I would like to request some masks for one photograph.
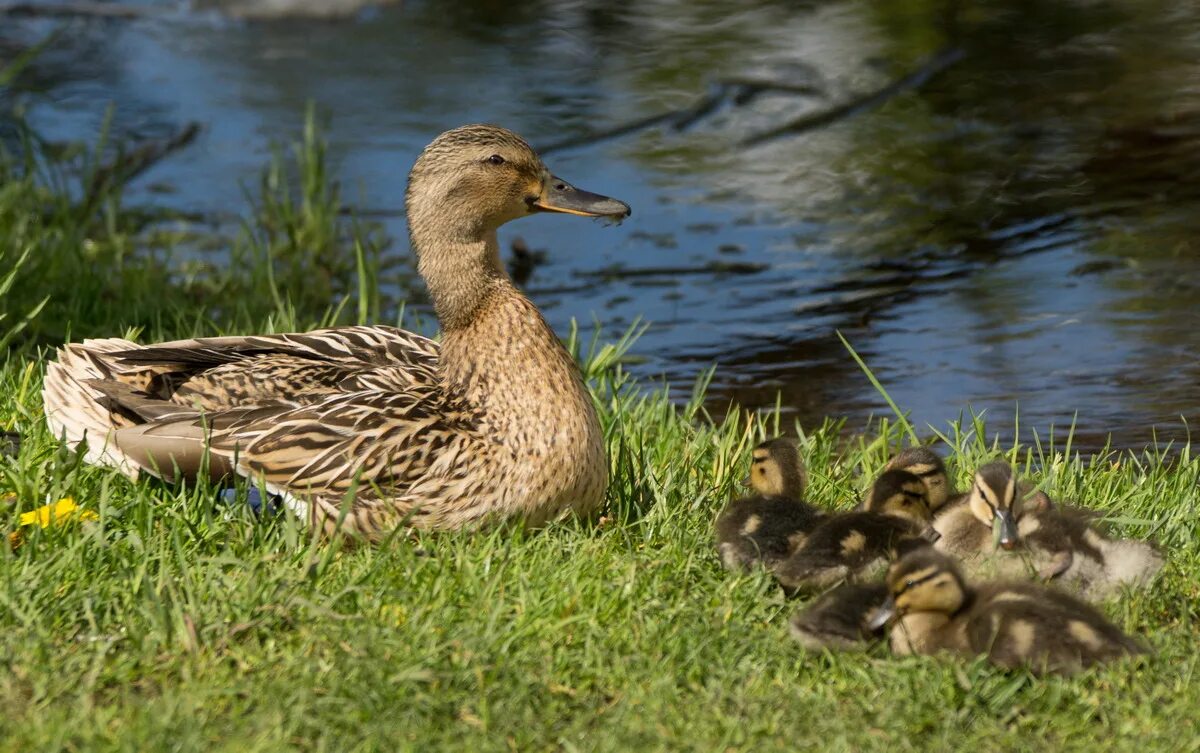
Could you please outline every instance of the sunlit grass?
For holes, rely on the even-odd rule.
[[[631,380],[620,365],[631,340],[605,344],[572,333],[568,341],[584,362],[606,430],[612,478],[602,524],[561,523],[542,531],[438,535],[356,550],[315,541],[290,517],[262,519],[218,501],[215,489],[130,481],[63,451],[43,427],[39,394],[47,344],[60,337],[142,330],[144,338],[299,327],[379,316],[380,304],[369,298],[380,270],[362,235],[339,223],[321,163],[310,161],[320,141],[311,132],[301,158],[301,191],[290,195],[268,175],[263,200],[241,237],[264,253],[244,255],[231,277],[180,278],[169,253],[149,253],[121,213],[119,192],[108,198],[106,219],[77,217],[68,193],[12,164],[0,183],[0,226],[6,263],[33,247],[2,301],[0,333],[19,325],[0,373],[0,427],[23,435],[19,456],[0,460],[0,522],[13,531],[23,512],[69,496],[99,519],[27,530],[19,549],[0,549],[0,749],[366,750],[917,749],[1180,749],[1196,745],[1200,531],[1196,507],[1200,465],[1189,447],[1080,458],[1065,442],[1000,447],[977,416],[942,430],[953,478],[963,486],[977,464],[1004,455],[1051,494],[1104,508],[1124,535],[1157,537],[1171,561],[1156,586],[1105,605],[1108,614],[1157,650],[1144,665],[1119,664],[1067,680],[998,671],[981,662],[889,657],[881,647],[865,655],[807,655],[788,639],[786,621],[794,608],[764,575],[733,576],[720,569],[712,543],[712,521],[745,471],[750,447],[769,433],[799,431],[816,504],[848,508],[912,428],[883,421],[850,438],[838,422],[803,432],[771,413],[710,420],[703,408],[704,378],[684,405]],[[328,263],[330,287],[321,300],[293,299],[281,279]],[[217,306],[230,291],[250,291],[254,296]],[[305,256],[299,240],[328,245]],[[70,271],[113,269],[108,279]],[[74,301],[69,291],[101,299]],[[44,312],[28,315],[49,294]]]

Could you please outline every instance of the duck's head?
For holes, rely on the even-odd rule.
[[[1016,474],[1007,462],[1000,461],[986,464],[977,470],[972,488],[969,493],[968,504],[974,516],[983,524],[990,527],[998,524],[1000,534],[999,543],[1005,550],[1015,549],[1020,542],[1017,523],[1023,513],[1023,499],[1018,487]]]
[[[440,232],[461,241],[480,239],[506,222],[538,212],[558,212],[588,217],[626,218],[632,211],[624,202],[578,189],[552,174],[529,144],[512,131],[493,125],[476,124],[459,127],[442,133],[422,151],[410,173],[406,199],[410,222],[419,228],[434,224]]]
[[[794,499],[803,499],[807,481],[806,472],[799,455],[798,447],[795,441],[786,437],[778,437],[761,443],[753,449],[750,475],[742,482],[757,493],[766,496],[782,496]]]
[[[967,585],[954,559],[932,548],[927,547],[913,551],[897,560],[889,569],[886,578],[888,596],[884,604],[869,617],[868,628],[879,629],[892,620],[913,613],[941,613],[950,615],[958,611],[966,601]]]
[[[929,504],[925,485],[920,477],[907,471],[899,470],[885,470],[874,483],[866,500],[865,509],[869,511],[903,518],[911,521],[922,527],[925,538],[931,541],[938,539],[938,535],[931,525],[933,516]]]
[[[905,449],[889,460],[885,469],[906,471],[919,477],[924,484],[929,505],[932,510],[936,510],[944,505],[950,494],[948,477],[944,461],[928,447],[919,446]]]

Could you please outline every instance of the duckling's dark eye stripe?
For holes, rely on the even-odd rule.
[[[936,571],[928,575],[918,579],[905,581],[904,586],[893,595],[897,596],[901,595],[908,590],[931,580],[939,576],[942,572]]]
[[[1000,514],[997,508],[991,504],[986,495],[981,488],[977,487],[977,489],[980,498],[988,508],[994,516]]]

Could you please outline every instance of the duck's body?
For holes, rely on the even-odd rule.
[[[803,646],[811,650],[829,649],[844,650],[857,650],[866,648],[880,632],[870,628],[867,623],[873,612],[885,603],[887,596],[886,586],[881,582],[865,583],[844,583],[830,590],[793,615],[790,621],[790,633]]]
[[[930,514],[923,485],[919,478],[905,471],[887,471],[874,483],[867,510],[828,515],[811,532],[802,546],[776,568],[776,577],[788,592],[803,593],[825,588],[843,580],[863,579],[878,575],[897,551],[908,546],[928,543],[924,537],[929,531]]]
[[[511,283],[500,262],[495,230],[502,223],[540,209],[603,217],[628,214],[625,204],[578,191],[551,176],[525,142],[510,132],[491,126],[469,126],[444,133],[423,152],[410,177],[408,209],[413,246],[443,328],[442,344],[392,327],[355,327],[291,335],[209,338],[142,346],[122,340],[89,341],[64,347],[47,371],[44,394],[49,428],[75,446],[86,438],[88,460],[120,467],[126,474],[189,478],[207,469],[216,476],[233,473],[262,481],[315,526],[378,538],[400,525],[432,529],[458,528],[514,518],[536,526],[569,511],[588,514],[600,506],[608,480],[603,434],[579,370],[539,312]]]
[[[944,461],[928,447],[918,446],[905,449],[893,456],[886,465],[885,470],[904,470],[920,478],[926,489],[926,496],[930,510],[935,514],[945,506],[958,502],[965,497],[951,486]]]
[[[890,641],[893,652],[900,655],[951,652],[969,656],[986,655],[991,662],[1006,668],[1026,666],[1037,672],[1072,673],[1085,667],[1144,652],[1143,648],[1091,606],[1053,588],[1027,583],[992,582],[973,588],[967,584],[952,557],[928,548],[903,557],[889,569],[887,580],[889,599],[874,620],[876,625],[891,621]]]
[[[746,482],[755,494],[731,501],[718,517],[715,526],[718,551],[723,563],[731,570],[745,570],[757,564],[774,567],[800,545],[822,517],[822,512],[803,500],[806,482],[804,469],[799,459],[797,447],[792,440],[781,437],[761,443],[754,449],[750,474]]]
[[[1049,580],[1095,599],[1109,596],[1123,586],[1141,586],[1151,581],[1163,565],[1163,557],[1152,545],[1140,541],[1111,539],[1094,527],[1095,512],[1075,506],[1056,506],[1040,491],[1026,498],[1011,468],[1005,463],[991,463],[980,468],[973,487],[962,503],[949,506],[935,517],[934,526],[940,535],[936,547],[959,558],[972,578],[1034,578]],[[993,535],[993,521],[999,522],[1001,532],[998,542]]]

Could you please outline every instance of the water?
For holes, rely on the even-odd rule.
[[[202,212],[238,211],[245,205],[238,183],[253,180],[268,157],[271,140],[296,136],[309,99],[327,114],[336,170],[349,204],[372,209],[400,210],[407,170],[422,146],[444,128],[475,120],[502,123],[543,145],[690,103],[722,77],[750,76],[822,83],[827,97],[763,95],[743,107],[726,107],[685,130],[655,129],[547,155],[552,170],[582,187],[621,198],[634,207],[633,218],[616,229],[564,217],[535,217],[504,228],[503,244],[519,236],[548,255],[524,285],[561,333],[573,317],[616,338],[640,315],[651,327],[634,348],[638,371],[686,389],[700,370],[716,363],[710,408],[783,406],[806,424],[845,414],[854,428],[887,409],[835,337],[841,330],[917,423],[942,427],[967,407],[988,412],[991,428],[1010,433],[1019,409],[1020,427],[1062,433],[1076,420],[1078,446],[1141,447],[1153,439],[1181,439],[1200,412],[1200,326],[1197,221],[1200,216],[1200,8],[1190,1],[1022,2],[989,11],[954,2],[554,2],[407,3],[336,24],[291,20],[248,25],[186,10],[143,21],[76,21],[23,82],[35,125],[51,138],[91,140],[112,101],[117,132],[134,138],[161,135],[192,119],[207,126],[199,142],[139,178],[132,198]],[[744,137],[885,84],[946,46],[961,46],[969,56],[922,89],[812,132],[750,148],[737,146]],[[62,21],[0,20],[0,51],[38,38]],[[408,258],[403,221],[387,219],[396,254]]]

